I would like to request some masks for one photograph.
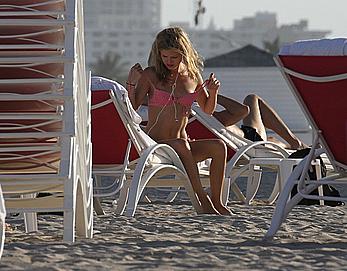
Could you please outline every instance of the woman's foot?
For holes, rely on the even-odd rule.
[[[220,215],[221,214],[214,206],[212,202],[208,196],[207,195],[206,200],[202,201],[201,202],[202,207],[204,215],[205,214],[216,214]]]
[[[298,150],[308,148],[308,146],[300,140],[297,138],[296,138],[292,141],[294,142],[290,145],[291,149]]]
[[[232,211],[225,206],[220,203],[221,204],[214,204],[214,205],[218,212],[222,215],[233,215]]]
[[[203,207],[203,213],[206,214],[215,214],[220,215],[220,213],[213,207],[209,207],[209,206],[207,207]]]
[[[222,204],[220,200],[214,200],[207,196],[207,202],[204,203],[206,204],[202,204],[203,206],[204,211],[206,211],[205,213],[213,214],[228,215],[232,215],[232,213],[227,207]],[[204,208],[205,206],[206,208],[206,209]]]

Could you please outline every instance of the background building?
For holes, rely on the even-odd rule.
[[[146,61],[153,38],[161,26],[161,0],[84,0],[85,20],[86,56],[87,64],[95,63],[98,59],[103,57],[109,52],[119,55],[122,61],[125,65],[124,69],[128,69],[133,62],[141,61],[144,65]]]
[[[85,4],[86,57],[88,66],[103,58],[108,53],[117,54],[124,72],[128,70],[133,63],[140,62],[143,66],[147,65],[148,54],[156,33],[161,29],[161,0],[84,0]],[[277,26],[276,13],[264,12],[258,12],[253,16],[234,20],[234,28],[229,30],[220,30],[216,28],[212,20],[205,30],[200,27],[191,27],[188,22],[175,22],[170,25],[181,25],[189,34],[192,41],[200,53],[205,59],[220,55],[250,44],[262,49],[266,48],[274,54],[282,44],[301,39],[324,38],[330,31],[312,31],[308,29],[308,22],[303,20],[296,24]]]

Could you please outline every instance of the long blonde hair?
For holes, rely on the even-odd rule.
[[[203,63],[202,59],[194,48],[186,32],[182,28],[178,27],[171,27],[165,29],[158,33],[155,40],[154,40],[148,61],[148,65],[154,67],[158,77],[161,80],[165,79],[169,74],[170,72],[165,66],[162,61],[160,53],[161,50],[176,49],[182,56],[182,61],[186,67],[188,74],[188,76],[195,80],[199,78],[203,68]]]

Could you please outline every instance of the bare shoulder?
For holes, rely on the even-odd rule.
[[[147,76],[156,76],[156,73],[154,67],[146,67],[143,71],[143,73]]]
[[[154,67],[148,67],[146,68],[145,68],[143,72],[143,76],[148,79],[152,82],[156,82],[158,80]]]

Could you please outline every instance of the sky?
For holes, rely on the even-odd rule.
[[[333,32],[327,37],[347,37],[347,0],[202,0],[203,6],[206,6],[206,12],[203,16],[202,22],[205,26],[208,25],[212,17],[217,28],[230,29],[233,27],[233,20],[247,17],[254,16],[256,12],[273,12],[277,14],[277,25],[297,23],[302,19],[308,19],[308,30],[328,30]],[[162,0],[162,25],[166,26],[171,22],[176,22],[189,21],[191,26],[193,26],[193,19],[197,0]]]

